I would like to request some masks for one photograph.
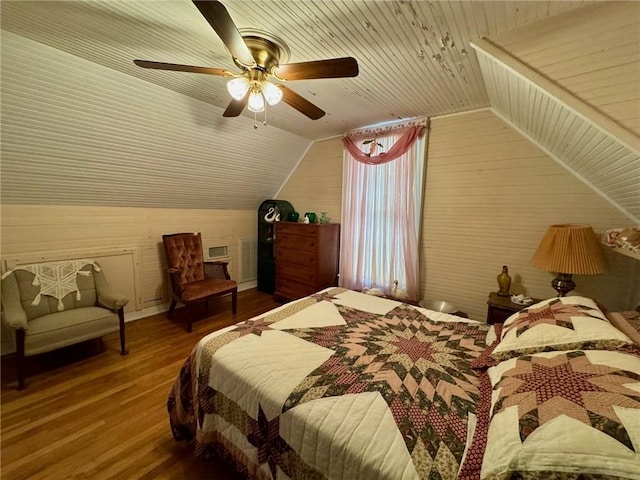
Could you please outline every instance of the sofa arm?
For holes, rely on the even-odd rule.
[[[129,299],[123,295],[117,293],[113,291],[102,271],[94,271],[94,276],[97,295],[97,300],[98,304],[115,312],[119,309],[123,307],[128,303]]]
[[[126,305],[128,303],[129,299],[123,295],[115,293],[109,289],[101,289],[98,294],[98,303],[103,306],[115,312]]]
[[[9,307],[5,306],[2,315],[2,319],[5,325],[13,329],[27,329],[27,316],[25,311],[21,306],[17,307]]]
[[[2,291],[2,309],[3,307],[2,318],[3,322],[9,327],[15,329],[27,329],[27,315],[22,306],[18,284],[14,275],[11,274],[2,279],[1,289]]]

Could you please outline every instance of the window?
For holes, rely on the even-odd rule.
[[[418,273],[419,267],[418,248],[424,177],[424,145],[423,126],[412,127],[372,133],[367,136],[348,136],[344,139],[345,147],[343,170],[343,189],[340,276],[342,286],[356,290],[367,288],[378,288],[390,294],[397,280],[397,289],[406,291],[409,298],[418,299]]]

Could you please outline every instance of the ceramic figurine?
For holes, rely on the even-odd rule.
[[[267,222],[272,222],[275,220],[276,216],[276,212],[275,207],[270,207],[267,213],[266,215],[265,213],[264,220]]]

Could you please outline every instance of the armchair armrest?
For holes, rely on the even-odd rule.
[[[181,273],[179,269],[175,268],[168,268],[168,272],[170,276],[172,286],[172,290],[176,295],[181,296],[183,290],[181,280]]]
[[[230,275],[228,271],[228,262],[222,261],[204,261],[205,277],[216,279],[224,279],[229,280],[231,279]]]

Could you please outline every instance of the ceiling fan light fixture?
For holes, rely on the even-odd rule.
[[[281,101],[283,97],[283,91],[274,84],[269,82],[263,82],[262,88],[262,92],[267,103],[272,106],[275,105]]]
[[[243,76],[231,79],[227,84],[227,89],[229,93],[235,100],[239,100],[243,99],[250,86],[250,84],[247,78]]]
[[[264,98],[260,90],[252,90],[249,96],[248,103],[248,109],[253,112],[261,112],[265,110],[265,103]]]

